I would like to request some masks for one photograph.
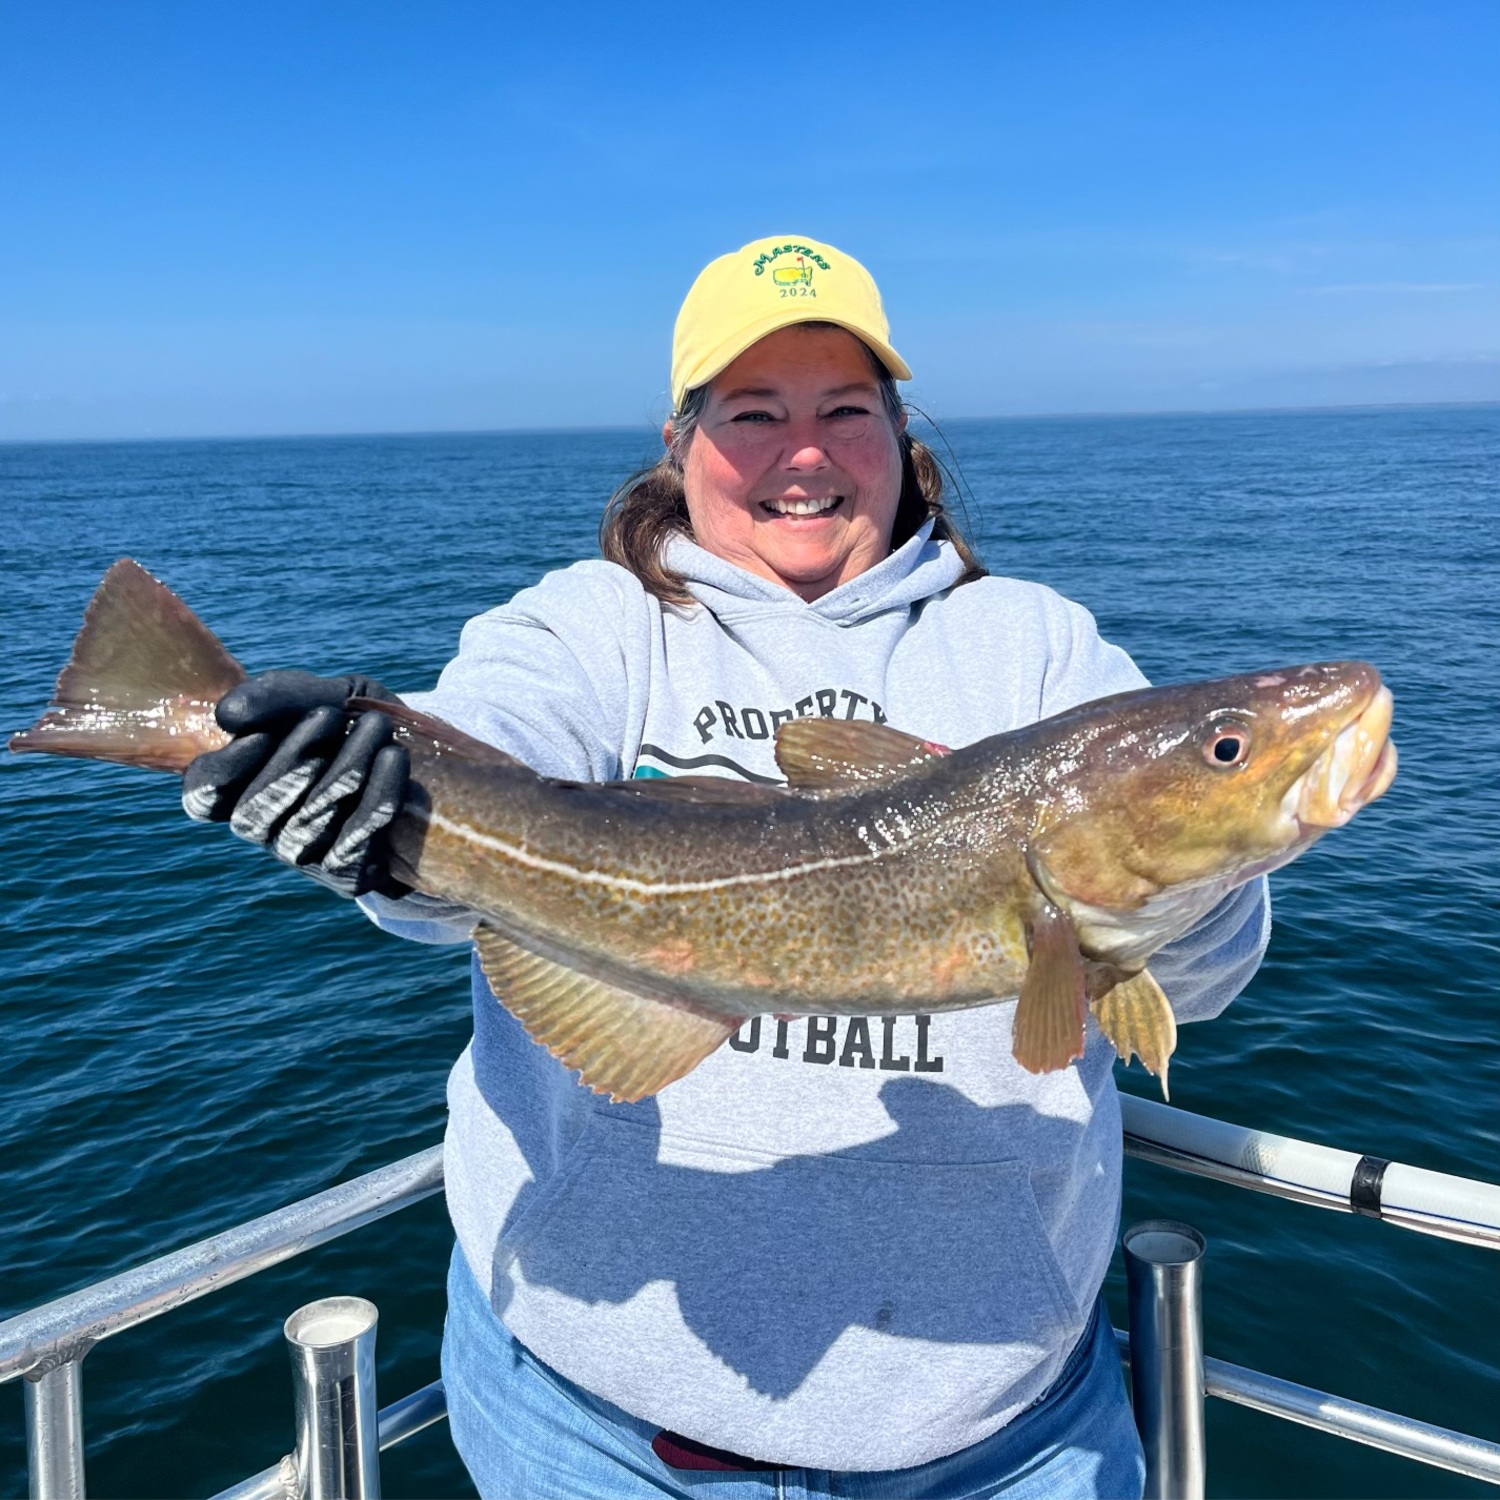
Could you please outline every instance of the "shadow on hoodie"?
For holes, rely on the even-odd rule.
[[[558,1120],[519,1115],[500,1090],[485,1097],[524,1151],[535,1180],[519,1195],[502,1234],[491,1278],[491,1301],[502,1316],[512,1295],[509,1271],[584,1303],[622,1304],[653,1282],[671,1282],[686,1327],[758,1393],[781,1400],[793,1394],[846,1329],[860,1327],[903,1338],[951,1344],[1027,1345],[1026,1364],[1072,1342],[1085,1323],[1053,1254],[1037,1207],[1028,1160],[1070,1173],[1084,1134],[1077,1123],[1045,1116],[1028,1105],[977,1106],[950,1086],[905,1076],[885,1083],[879,1096],[896,1129],[878,1140],[830,1153],[775,1159],[674,1135],[663,1163],[660,1114],[654,1100],[619,1107],[582,1095],[582,1118],[559,1139]],[[489,1024],[515,1024],[501,1012]]]

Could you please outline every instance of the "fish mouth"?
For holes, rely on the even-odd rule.
[[[1389,738],[1393,709],[1393,696],[1384,684],[1378,688],[1359,715],[1341,731],[1291,787],[1283,800],[1283,810],[1305,830],[1318,831],[1344,826],[1361,809],[1384,794],[1393,781],[1397,767],[1397,750]]]

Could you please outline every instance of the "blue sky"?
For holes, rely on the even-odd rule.
[[[1208,3],[839,4],[834,0],[768,0],[736,6],[273,3],[0,3],[0,438],[150,436],[639,424],[664,416],[671,319],[703,262],[760,234],[814,234],[855,253],[877,274],[918,401],[937,417],[1500,398],[1500,4],[1494,0]]]

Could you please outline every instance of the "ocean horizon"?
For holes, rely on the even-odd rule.
[[[0,437],[0,447],[98,446],[141,443],[205,443],[247,441],[351,440],[386,437],[447,437],[552,436],[659,432],[660,420],[635,423],[476,427],[470,426],[401,428],[309,429],[305,431],[248,431],[241,433],[221,431],[194,434],[158,433],[68,437]],[[1439,401],[1407,401],[1290,405],[1097,409],[932,417],[913,408],[917,429],[939,431],[951,424],[1054,422],[1132,419],[1376,413],[1414,411],[1500,410],[1500,397],[1471,400]]]

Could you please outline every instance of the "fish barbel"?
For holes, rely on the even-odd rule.
[[[1013,1053],[1033,1073],[1060,1069],[1082,1055],[1089,1009],[1123,1058],[1136,1054],[1164,1082],[1176,1032],[1171,1006],[1145,965],[1155,950],[1191,928],[1234,886],[1285,863],[1388,789],[1396,770],[1391,694],[1367,663],[1334,662],[1118,694],[952,751],[881,725],[810,718],[781,726],[775,746],[786,788],[695,776],[588,785],[540,777],[512,757],[406,705],[350,700],[350,712],[384,711],[411,755],[410,793],[390,830],[393,875],[416,889],[474,910],[479,958],[493,989],[531,1034],[596,1090],[626,1102],[645,1098],[688,1072],[755,1014],[928,1013],[1014,1000]],[[96,592],[48,713],[10,747],[182,771],[196,755],[228,743],[213,708],[245,671],[179,598],[128,558],[113,565]]]

